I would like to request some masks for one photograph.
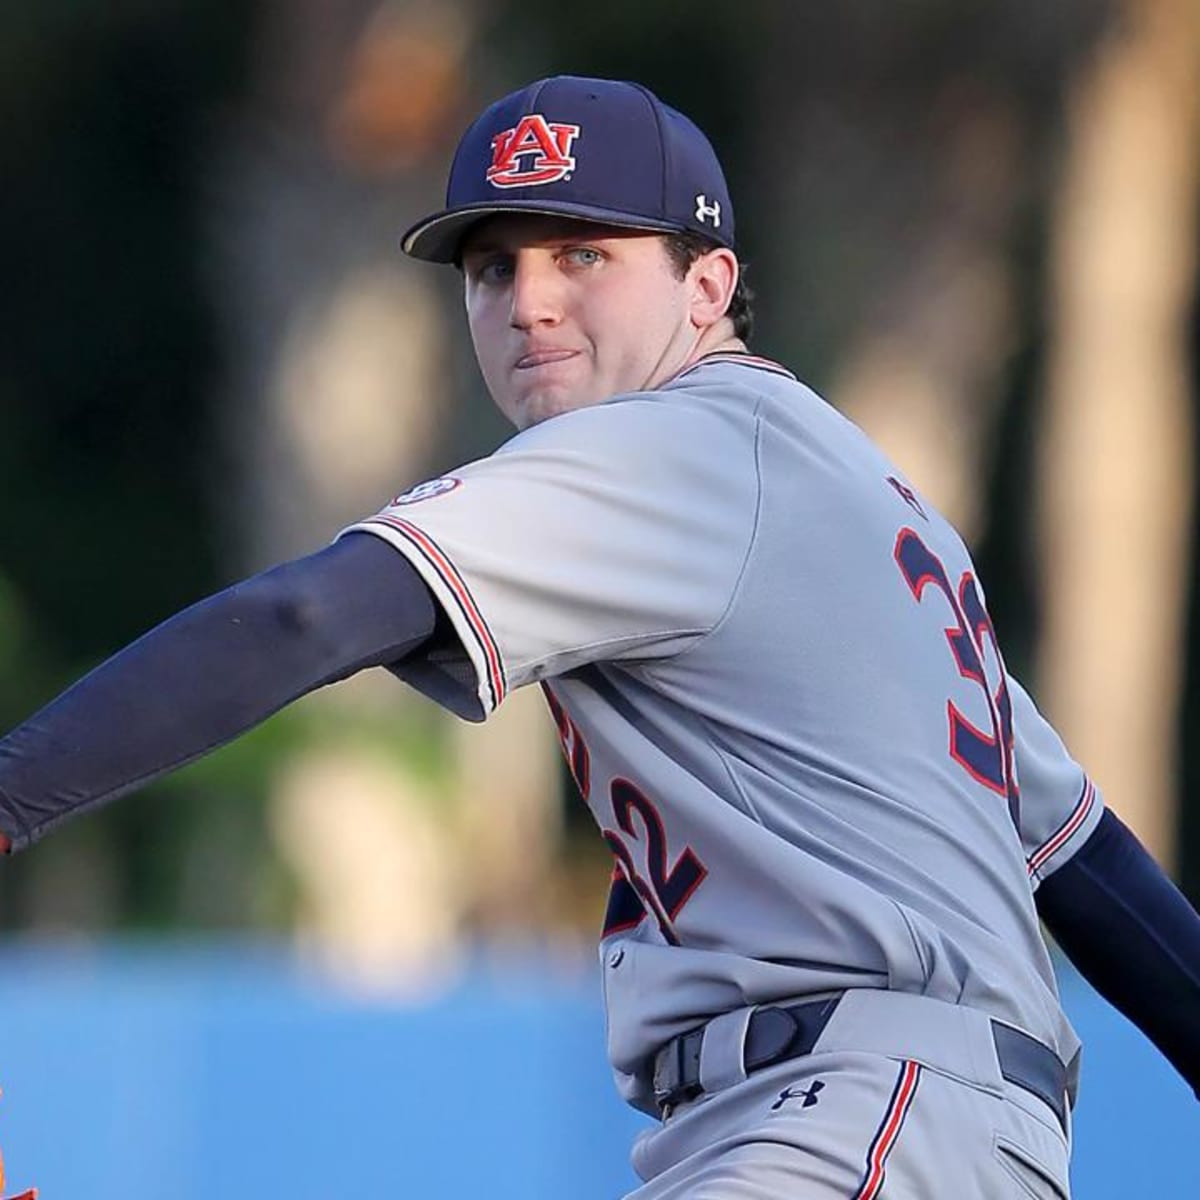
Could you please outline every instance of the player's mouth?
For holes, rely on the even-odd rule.
[[[520,370],[527,370],[569,360],[577,356],[580,351],[569,349],[554,349],[547,348],[529,351],[516,360],[515,369]]]

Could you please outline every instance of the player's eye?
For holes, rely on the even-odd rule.
[[[599,250],[589,246],[580,246],[565,248],[560,257],[565,260],[569,265],[583,267],[591,267],[603,261],[604,256]]]
[[[487,285],[494,286],[506,283],[511,280],[513,273],[513,264],[511,259],[506,257],[496,257],[483,260],[469,266],[469,272],[477,282]]]

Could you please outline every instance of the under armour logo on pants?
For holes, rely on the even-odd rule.
[[[771,1111],[777,1111],[789,1100],[803,1098],[802,1108],[813,1107],[818,1101],[818,1094],[825,1086],[824,1081],[816,1080],[809,1089],[798,1088],[794,1089],[790,1086],[781,1091],[778,1098],[771,1106]]]

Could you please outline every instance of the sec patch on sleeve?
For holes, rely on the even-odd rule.
[[[408,505],[432,499],[455,490],[461,485],[462,481],[454,476],[442,476],[417,485],[407,491],[392,498],[389,502],[388,507]]]

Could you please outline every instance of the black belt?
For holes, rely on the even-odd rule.
[[[747,1076],[777,1063],[811,1053],[841,997],[780,1007],[773,1006],[756,1009],[750,1016],[744,1041],[743,1062]],[[1002,1078],[1032,1093],[1049,1106],[1065,1131],[1067,1070],[1053,1051],[1022,1031],[993,1019],[990,1024]],[[700,1056],[705,1029],[704,1025],[672,1039],[655,1055],[653,1074],[654,1097],[664,1119],[675,1106],[700,1096],[704,1089],[700,1082]]]

